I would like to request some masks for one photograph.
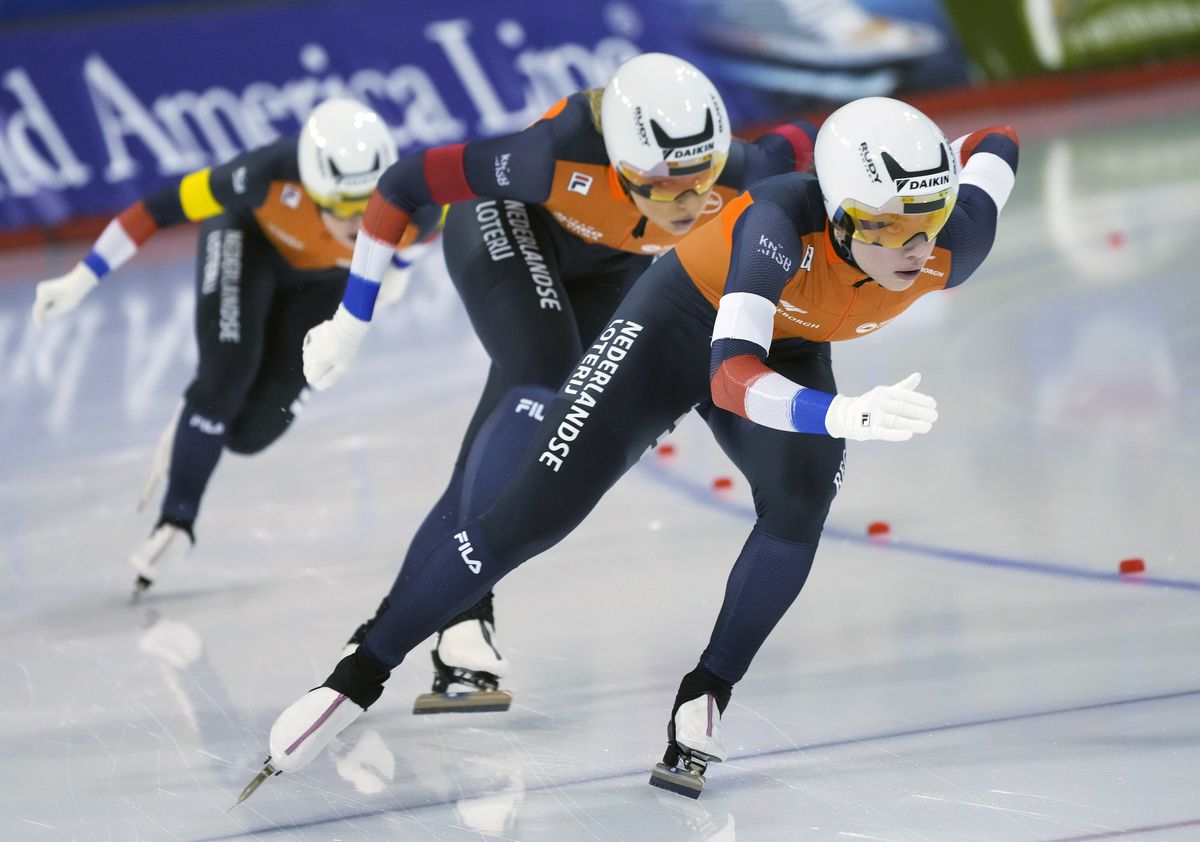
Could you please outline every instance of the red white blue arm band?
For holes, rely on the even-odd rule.
[[[720,301],[714,326],[712,363],[710,379],[712,397],[716,405],[758,424],[779,430],[828,435],[825,420],[833,395],[801,386],[772,370],[764,363],[773,329],[775,303],[753,293],[726,293]]]
[[[160,227],[147,210],[144,202],[138,201],[109,222],[83,261],[100,279],[129,261],[139,249]]]
[[[962,165],[960,185],[975,185],[985,192],[995,203],[997,211],[1002,210],[1014,186],[1017,166],[1018,142],[1016,132],[1010,126],[999,126],[977,131],[959,138],[951,144],[952,150],[957,154]]]

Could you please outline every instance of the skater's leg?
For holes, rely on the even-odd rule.
[[[263,352],[257,375],[232,424],[226,446],[232,452],[246,456],[261,452],[279,438],[292,424],[309,392],[303,373],[301,351],[304,336],[311,328],[332,316],[341,300],[344,284],[340,277],[326,281],[301,281],[297,278],[286,278],[279,284],[263,329]]]
[[[721,720],[734,684],[742,678],[761,645],[797,597],[808,577],[826,516],[842,479],[844,444],[842,439],[772,430],[708,405],[701,410],[718,442],[750,482],[758,518],[730,573],[722,605],[708,644],[697,665],[682,681],[668,721],[668,746],[663,761],[652,774],[651,784],[696,798],[703,786],[706,763],[726,757],[721,737]],[[836,394],[826,346],[780,344],[782,348],[767,364],[794,382]]]
[[[575,315],[562,280],[558,254],[543,211],[515,201],[484,199],[453,206],[446,216],[443,239],[448,270],[467,311],[476,334],[492,361],[488,388],[496,397],[485,415],[478,411],[459,458],[464,472],[460,522],[485,512],[507,483],[543,417],[546,407],[583,349]],[[496,232],[501,234],[506,248],[497,248]]]
[[[796,598],[807,579],[826,517],[843,477],[844,441],[826,436],[779,432],[716,409],[704,412],[716,438],[750,482],[758,519],[730,574],[722,607],[700,665],[732,684],[740,680],[760,646]],[[767,363],[790,379],[808,387],[837,394],[826,345],[785,347]]]
[[[229,437],[230,427],[254,381],[262,355],[263,327],[273,299],[274,283],[264,252],[267,246],[256,233],[245,229],[233,217],[219,216],[202,225],[196,275],[197,297],[195,324],[200,359],[196,375],[186,392],[172,441],[167,489],[156,526],[148,540],[130,557],[142,587],[147,586],[164,564],[190,544],[203,493]]]
[[[511,569],[561,540],[583,519],[603,494],[678,417],[707,394],[707,336],[711,334],[711,312],[687,280],[676,277],[678,261],[657,263],[621,306],[616,317],[587,350],[546,412],[546,419],[508,487],[488,513],[472,521],[439,545],[417,570],[403,570],[393,586],[388,609],[368,634],[364,644],[380,662],[394,667],[413,646],[438,628],[440,623],[474,603]],[[654,273],[660,276],[658,283],[646,283]]]
[[[708,393],[708,344],[715,314],[671,256],[648,270],[656,277],[635,287],[612,322],[587,350],[547,410],[546,420],[508,485],[488,513],[469,522],[453,536],[439,543],[423,563],[401,572],[384,608],[362,643],[321,685],[286,710],[272,730],[272,752],[302,742],[305,763],[336,736],[341,727],[377,698],[383,681],[414,645],[438,629],[448,619],[478,601],[507,571],[561,539],[586,515],[604,493],[674,421]],[[344,722],[338,713],[347,698],[354,703]]]
[[[559,256],[542,214],[521,203],[484,199],[450,208],[445,223],[443,239],[448,269],[479,338],[492,360],[487,384],[463,441],[448,489],[424,521],[410,545],[402,568],[411,575],[431,550],[433,543],[457,532],[463,523],[489,509],[514,472],[559,385],[580,353],[581,344],[573,310],[560,276]],[[432,656],[435,669],[433,692],[419,697],[413,711],[421,713],[506,709],[510,696],[498,693],[498,682],[509,670],[496,642],[491,592],[441,627]],[[351,640],[360,640],[371,625],[368,621]]]

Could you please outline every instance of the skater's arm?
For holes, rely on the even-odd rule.
[[[197,170],[135,202],[110,222],[83,261],[100,278],[124,264],[158,231],[183,223],[201,221],[217,215],[227,210],[258,207],[266,198],[270,183],[282,163],[295,165],[295,140],[281,142],[240,155],[219,166]]]
[[[802,120],[796,120],[775,127],[762,134],[748,145],[747,155],[746,186],[760,179],[790,171],[807,172],[812,171],[813,151],[817,130],[813,124]]]
[[[770,369],[764,362],[771,344],[777,302],[793,270],[798,268],[803,249],[795,224],[779,206],[767,201],[753,202],[733,225],[730,267],[715,321],[710,362],[711,395],[715,405],[762,425],[786,431],[826,434],[824,419],[833,395],[802,387]]]
[[[538,204],[549,196],[554,170],[554,133],[551,121],[540,121],[520,133],[463,144],[433,148],[401,159],[384,173],[370,199],[356,244],[342,305],[348,313],[362,322],[370,322],[381,278],[418,207],[451,204],[483,195]]]
[[[710,362],[711,393],[714,404],[760,425],[781,430],[860,440],[875,439],[902,441],[917,433],[928,432],[937,417],[934,399],[914,391],[921,378],[917,373],[892,386],[879,386],[860,396],[834,395],[798,384],[769,368],[765,363],[772,339],[777,302],[803,251],[796,225],[780,207],[769,202],[754,202],[742,213],[733,227],[730,269],[715,321]]]
[[[38,325],[72,309],[107,275],[132,259],[144,243],[161,229],[186,222],[204,220],[230,208],[258,206],[265,199],[271,177],[281,164],[295,168],[295,139],[240,155],[223,165],[193,172],[135,202],[110,221],[85,257],[68,274],[38,283],[33,311],[33,321]]]
[[[1019,143],[1015,132],[1010,126],[998,126],[974,132],[956,140],[951,146],[962,164],[958,199],[950,219],[939,237],[939,245],[952,251],[952,265],[947,287],[957,286],[967,279],[982,263],[994,242],[999,213],[1003,208],[1014,185],[1019,155]]]

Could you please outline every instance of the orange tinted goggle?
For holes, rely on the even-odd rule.
[[[865,243],[891,248],[900,248],[918,235],[924,235],[927,241],[932,241],[944,226],[953,209],[955,196],[947,192],[933,196],[901,199],[898,212],[885,212],[856,205],[849,201],[840,209],[853,223],[853,237]]]
[[[339,219],[351,219],[364,213],[369,200],[369,196],[352,198],[346,197],[335,199],[328,199],[320,197],[312,196],[314,203],[322,210]]]
[[[713,155],[698,164],[671,168],[662,173],[646,173],[624,162],[616,163],[616,170],[628,190],[653,201],[672,202],[686,192],[693,191],[700,195],[707,194],[714,186],[722,171],[726,159],[725,155]]]

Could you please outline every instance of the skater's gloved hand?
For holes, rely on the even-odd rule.
[[[827,412],[825,424],[830,436],[861,441],[868,440],[903,441],[910,439],[914,433],[928,433],[938,416],[935,398],[914,391],[922,376],[916,372],[895,385],[876,387],[858,397],[836,395]]]
[[[68,273],[60,277],[39,282],[36,287],[35,300],[32,310],[32,317],[36,326],[40,328],[49,320],[53,319],[75,308],[84,297],[98,284],[99,280],[94,271],[84,263],[80,262]]]
[[[369,323],[356,318],[340,304],[334,317],[312,328],[305,336],[302,351],[304,375],[309,384],[318,390],[327,389],[340,379],[356,357],[361,343],[369,328]]]

